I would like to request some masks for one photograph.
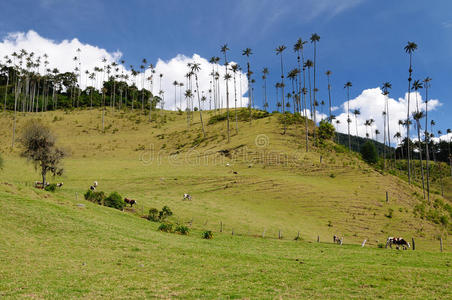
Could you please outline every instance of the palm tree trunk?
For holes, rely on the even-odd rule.
[[[9,73],[8,73],[6,86],[5,87],[4,102],[4,111],[6,111],[7,103],[8,86],[9,84]]]
[[[238,125],[237,108],[237,101],[236,84],[236,74],[234,71],[234,91],[235,107],[235,116],[236,134],[238,134]]]
[[[199,90],[198,77],[196,73],[195,76],[196,80],[197,94],[199,107],[200,119],[202,127],[203,135],[205,139],[206,135],[203,121],[202,114],[201,103],[200,99]],[[228,128],[229,130],[229,125]]]
[[[407,105],[408,103],[407,112],[407,158],[408,174],[408,178],[409,184],[411,184],[411,180],[410,151],[410,142],[409,144],[410,136],[410,126],[409,122],[410,118],[410,92],[411,84],[412,60],[412,56],[410,52],[409,74],[408,85],[408,94]]]
[[[417,120],[417,131],[418,135],[419,153],[419,157],[421,169],[422,184],[423,190],[423,194],[425,200],[425,190],[424,175],[423,164],[422,153],[422,149],[420,131],[420,122],[421,121]]]
[[[329,105],[329,109],[330,123],[332,123],[332,108],[331,93],[330,76],[331,75],[326,76],[328,77],[328,91]]]

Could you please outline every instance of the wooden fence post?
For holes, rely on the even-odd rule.
[[[232,229],[231,235],[234,235],[234,229]]]
[[[76,199],[77,202],[78,200],[78,192],[75,193]]]
[[[389,201],[389,198],[388,191],[386,191],[386,203],[390,202]]]
[[[415,248],[415,242],[413,237],[412,239],[412,249],[414,252]]]
[[[440,239],[440,252],[443,252],[443,241],[441,236]]]
[[[317,238],[317,242],[320,242],[320,239],[318,234]]]
[[[278,233],[278,239],[281,239],[282,235],[281,237],[281,230],[279,230]]]
[[[223,232],[223,224],[221,220],[220,223],[220,232]]]
[[[297,233],[296,240],[299,240],[300,238],[300,232],[298,231]]]
[[[362,247],[364,247],[366,243],[367,239],[365,239],[362,244]]]
[[[265,228],[262,234],[262,238],[265,238],[265,234],[266,230]]]

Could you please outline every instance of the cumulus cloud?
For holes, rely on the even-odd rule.
[[[340,124],[335,124],[339,132],[348,133],[347,124],[347,110],[349,104],[350,110],[350,118],[352,122],[350,124],[350,131],[352,135],[358,135],[362,137],[366,137],[366,127],[364,124],[366,120],[375,119],[372,128],[368,127],[367,132],[369,136],[375,138],[375,130],[378,129],[381,133],[378,137],[379,142],[383,142],[384,119],[382,114],[385,106],[385,98],[380,88],[365,89],[360,95],[355,98],[345,102],[342,106],[342,112],[336,117]],[[406,128],[399,126],[399,120],[406,120],[407,116],[408,102],[408,92],[403,98],[394,99],[388,96],[389,116],[389,126],[391,137],[391,141],[395,142],[393,137],[395,133],[400,131],[401,135],[406,137]],[[420,110],[425,112],[425,102],[420,93],[413,91],[410,95],[410,117],[412,121],[411,114],[416,111],[418,105]],[[439,100],[435,99],[428,100],[428,111],[435,111],[441,104]],[[353,112],[355,109],[360,110],[360,115],[355,119]],[[413,134],[412,138],[416,135],[415,130],[410,130]],[[358,132],[356,134],[356,127],[357,127]],[[422,121],[421,126],[423,126],[424,123]]]
[[[88,85],[92,85],[92,81],[87,78],[85,71],[93,72],[95,66],[100,68],[117,61],[118,74],[129,75],[129,84],[133,82],[141,89],[143,85],[142,75],[132,80],[131,71],[119,63],[122,56],[121,51],[110,52],[97,46],[82,43],[76,38],[70,40],[56,41],[42,37],[36,32],[31,30],[26,33],[20,32],[7,34],[0,43],[0,59],[7,55],[12,59],[11,54],[24,49],[28,52],[34,52],[35,57],[41,57],[41,65],[39,69],[40,74],[45,73],[44,54],[48,55],[48,68],[52,69],[56,68],[61,72],[73,72],[78,63],[74,62],[73,58],[78,55],[80,59],[81,76],[79,80],[80,87],[84,88]],[[205,95],[207,99],[203,104],[204,109],[209,108],[210,104],[211,74],[213,65],[195,53],[191,58],[184,55],[179,55],[167,61],[159,59],[154,63],[155,71],[152,87],[149,82],[144,81],[145,88],[152,89],[153,94],[158,95],[161,87],[165,104],[164,108],[173,110],[177,108],[186,109],[187,103],[183,94],[187,85],[186,76],[188,69],[187,64],[195,62],[200,64],[200,69],[198,77],[200,96]],[[248,88],[245,73],[236,72],[236,80],[237,106],[247,106],[249,98],[243,97],[247,92]],[[225,72],[224,66],[217,66],[220,77],[218,102],[220,107],[226,107],[226,84],[223,79]],[[230,107],[234,107],[234,82],[232,77],[229,82]],[[100,88],[102,81],[107,78],[102,73],[98,73],[97,80],[94,84],[96,88]],[[184,84],[183,88],[178,88],[175,95],[173,81]],[[198,106],[196,88],[195,83],[192,87],[194,94],[195,107]],[[147,78],[152,75],[151,70],[147,68],[143,77]],[[160,84],[160,73],[163,75]],[[80,49],[79,55],[76,49]]]

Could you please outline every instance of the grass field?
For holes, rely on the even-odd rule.
[[[374,297],[387,298],[447,298],[452,291],[449,283],[452,278],[452,242],[443,226],[415,216],[412,208],[421,202],[421,191],[398,177],[378,172],[364,163],[354,154],[348,154],[331,144],[304,151],[303,126],[290,126],[286,135],[281,135],[281,126],[276,116],[240,123],[238,135],[233,129],[231,143],[226,143],[225,122],[206,126],[207,138],[202,139],[198,115],[188,130],[185,115],[163,112],[151,123],[137,113],[107,112],[105,133],[101,131],[100,111],[93,111],[39,113],[39,118],[56,131],[60,142],[72,154],[65,161],[65,175],[52,181],[64,181],[64,187],[53,194],[33,189],[30,184],[39,178],[33,167],[18,155],[20,148],[11,149],[10,116],[3,114],[0,120],[0,148],[5,159],[5,167],[0,173],[1,244],[0,295],[12,297],[69,297],[102,298],[106,297],[271,298],[323,297],[328,298]],[[95,205],[83,199],[83,194],[95,179],[106,193],[114,191],[139,201],[135,209],[122,212]],[[173,222],[192,225],[190,237],[157,232],[157,224],[141,218],[152,207],[160,208],[166,204],[174,211]],[[408,239],[415,238],[417,251],[393,251],[376,248],[390,236],[402,236]],[[436,193],[433,198],[448,202],[452,183],[447,178],[445,200]],[[215,238],[209,241],[201,239],[201,230],[214,230]],[[344,237],[345,246],[330,243],[334,234]],[[443,236],[445,253],[439,253],[438,236]],[[18,133],[25,122],[31,116],[19,116]],[[193,201],[182,201],[182,193],[191,193]],[[303,241],[293,241],[299,231]],[[280,230],[284,239],[276,239]],[[367,242],[363,249],[360,245],[365,238]],[[218,233],[222,222],[224,233]],[[322,243],[315,243],[318,235]],[[386,203],[386,190],[390,201]],[[210,111],[203,114],[208,119]]]

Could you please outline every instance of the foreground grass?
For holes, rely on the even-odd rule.
[[[278,296],[288,298],[304,297],[339,298],[447,298],[451,295],[452,265],[452,255],[448,253],[438,253],[415,251],[399,251],[348,245],[340,246],[329,244],[255,238],[216,233],[214,240],[202,240],[200,231],[193,231],[189,236],[161,233],[156,230],[157,225],[133,215],[87,203],[85,207],[76,206],[77,202],[20,186],[1,184],[0,189],[0,209],[2,213],[0,220],[0,297],[5,298],[32,297],[37,298],[141,298],[145,297],[212,298],[274,298]]]

